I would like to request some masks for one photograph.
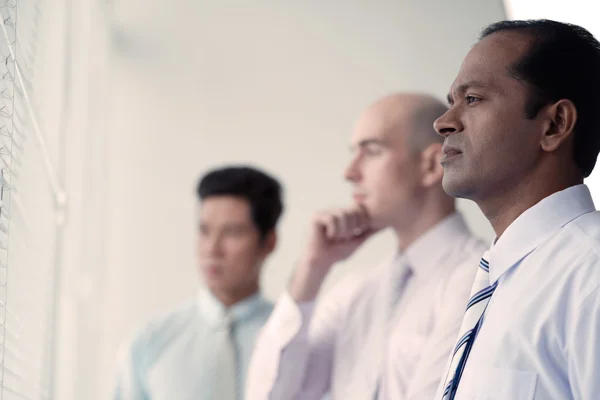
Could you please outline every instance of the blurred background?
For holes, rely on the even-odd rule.
[[[285,286],[303,242],[310,214],[317,209],[349,203],[349,189],[341,175],[349,158],[348,143],[355,118],[362,109],[379,96],[398,90],[426,91],[444,98],[467,51],[485,25],[501,19],[547,18],[580,24],[600,37],[599,6],[596,1],[496,0],[347,1],[334,3],[311,0],[288,2],[199,1],[183,0],[0,0],[1,27],[0,40],[0,253],[0,399],[107,400],[112,386],[114,358],[121,342],[143,321],[193,295],[200,285],[194,261],[196,181],[206,169],[227,163],[251,163],[274,173],[285,185],[286,210],[280,229],[280,245],[263,272],[263,289],[274,300]],[[369,267],[394,245],[391,236],[382,233],[329,276],[327,287],[353,268]],[[488,241],[494,237],[485,219],[473,203],[459,202],[473,230]],[[600,168],[587,182],[600,205]]]

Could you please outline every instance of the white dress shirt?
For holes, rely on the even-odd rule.
[[[470,234],[461,216],[454,214],[438,224],[421,237],[402,254],[397,254],[381,263],[379,267],[349,276],[318,301],[316,310],[312,302],[297,305],[287,292],[281,297],[257,342],[248,374],[247,391],[248,400],[320,399],[328,392],[333,400],[373,399],[377,392],[380,398],[407,399],[432,399],[460,326],[479,258],[487,246]]]
[[[233,371],[228,383],[232,387],[244,388],[247,368],[252,352],[256,336],[268,318],[273,306],[258,293],[226,309],[208,290],[202,290],[197,298],[166,316],[150,322],[136,335],[132,342],[124,346],[119,357],[117,382],[113,400],[215,400],[213,393],[223,393],[223,388],[214,387],[222,376],[218,367],[222,364],[226,354],[219,355],[218,349],[222,347],[223,325],[231,321],[232,325],[231,337],[235,354],[237,371]],[[244,398],[242,393],[239,398]]]
[[[476,338],[462,376],[455,399],[517,400],[600,400],[600,212],[596,212],[588,188],[584,185],[578,185],[549,196],[517,218],[491,248],[489,256],[490,283],[498,285],[488,305],[480,332]]]

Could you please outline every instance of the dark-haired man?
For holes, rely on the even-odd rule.
[[[228,400],[243,399],[243,383],[256,336],[272,311],[272,305],[260,295],[259,278],[262,265],[276,246],[276,225],[283,209],[280,184],[273,178],[261,171],[248,167],[228,167],[212,171],[203,177],[198,185],[197,192],[200,203],[198,244],[197,248],[200,271],[206,286],[197,297],[173,312],[147,324],[121,354],[115,400],[164,400],[181,399]]]
[[[600,216],[583,181],[593,170],[600,148],[600,43],[582,27],[546,20],[530,21],[505,21],[489,26],[466,57],[449,94],[450,109],[435,122],[436,131],[445,137],[442,162],[444,169],[443,185],[446,193],[475,201],[493,226],[497,237],[492,247],[482,258],[458,340],[436,399],[497,399],[508,400],[575,399],[580,400],[595,399],[600,396],[600,243]]]

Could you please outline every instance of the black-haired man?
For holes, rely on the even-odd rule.
[[[197,298],[165,316],[147,324],[123,350],[119,364],[119,373],[115,398],[120,400],[199,399],[214,400],[219,399],[228,400],[243,399],[243,383],[256,336],[270,314],[273,305],[261,296],[259,288],[260,271],[265,260],[276,246],[276,225],[283,209],[280,184],[273,178],[261,171],[248,167],[228,167],[211,171],[202,178],[196,190],[200,204],[197,248],[200,273],[204,278],[206,289],[201,290]]]
[[[444,169],[443,185],[446,193],[475,201],[491,223],[497,236],[493,246],[482,258],[456,347],[436,399],[598,399],[600,387],[600,216],[583,181],[593,170],[600,148],[600,43],[582,27],[546,20],[529,21],[505,21],[489,26],[466,57],[449,94],[450,109],[435,122],[436,131],[445,137],[442,162]]]

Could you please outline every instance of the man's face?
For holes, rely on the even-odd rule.
[[[233,293],[258,284],[262,263],[270,251],[261,239],[259,232],[251,217],[251,211],[249,203],[244,199],[232,196],[213,196],[205,199],[201,205],[197,247],[200,271],[205,280],[206,285],[213,290]]]
[[[411,213],[415,199],[415,194],[419,188],[420,175],[419,166],[419,154],[413,154],[408,148],[406,130],[410,129],[408,122],[399,128],[397,123],[391,123],[378,108],[367,110],[359,120],[356,126],[352,140],[353,157],[345,173],[346,179],[354,185],[354,198],[355,202],[364,206],[372,219],[373,228],[384,228],[405,218]]]
[[[527,84],[516,79],[510,75],[509,68],[526,53],[529,43],[528,37],[518,32],[497,32],[486,37],[476,44],[466,57],[449,94],[450,109],[434,123],[436,131],[445,136],[442,163],[444,169],[443,186],[445,191],[452,196],[480,200],[501,194],[527,179],[534,170],[541,154],[540,141],[544,125],[536,118],[527,120],[525,112],[529,91]]]

